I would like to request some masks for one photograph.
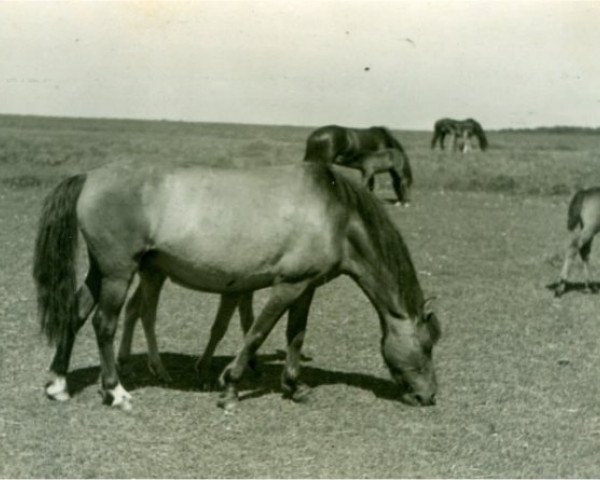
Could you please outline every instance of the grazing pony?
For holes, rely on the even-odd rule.
[[[471,137],[476,136],[479,142],[480,149],[483,151],[487,150],[488,142],[484,130],[478,122],[471,118],[463,120],[456,120],[448,118],[444,118],[435,122],[434,127],[434,134],[431,141],[431,147],[433,150],[438,142],[441,149],[444,150],[444,142],[447,135],[451,135],[453,141],[452,146],[453,150],[459,148],[462,153],[465,153],[471,149]]]
[[[587,291],[594,291],[594,287],[591,281],[591,277],[589,263],[592,241],[594,237],[600,230],[600,186],[588,189],[580,190],[576,192],[571,201],[568,210],[567,229],[573,233],[572,237],[568,245],[563,266],[560,274],[560,278],[555,290],[555,294],[557,297],[562,295],[566,290],[569,272],[571,265],[578,253],[581,257],[584,266],[586,281],[585,279]]]
[[[364,182],[372,191],[375,187],[373,176],[373,168],[380,164],[382,168],[378,171],[387,171],[392,178],[393,185],[399,204],[408,204],[408,190],[413,180],[409,159],[401,144],[396,140],[388,129],[383,127],[371,127],[367,129],[359,129],[343,127],[335,125],[328,125],[320,128],[311,133],[306,141],[305,161],[326,164],[335,164],[361,170]],[[386,151],[381,157],[371,157],[371,154]],[[366,161],[369,165],[363,165]]]
[[[33,275],[36,284],[41,326],[48,339],[58,346],[51,367],[53,378],[46,387],[48,397],[65,401],[69,397],[66,376],[77,331],[91,314],[100,354],[103,402],[126,410],[131,408],[131,396],[120,383],[113,346],[118,317],[134,275],[139,273],[144,294],[143,322],[154,322],[158,294],[165,278],[192,289],[223,294],[243,294],[271,286],[270,297],[245,336],[242,347],[220,377],[225,388],[218,405],[226,409],[234,408],[238,401],[237,388],[246,366],[280,317],[288,310],[287,336],[288,352],[281,379],[284,392],[296,401],[305,398],[309,388],[299,382],[301,352],[309,310],[316,288],[342,274],[349,275],[369,298],[377,313],[382,333],[381,352],[394,380],[401,386],[400,399],[415,405],[433,405],[438,387],[431,352],[441,333],[436,315],[428,309],[408,249],[382,204],[371,194],[331,166],[306,163],[300,165],[239,170],[135,162],[109,165],[62,181],[44,201],[35,247]],[[76,290],[76,251],[79,229],[83,234],[89,257],[89,269],[83,285]]]

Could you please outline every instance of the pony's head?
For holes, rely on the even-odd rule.
[[[416,319],[402,319],[394,318],[387,321],[387,331],[382,342],[382,354],[393,378],[402,388],[402,400],[412,405],[434,405],[437,391],[437,382],[432,357],[432,349],[441,336],[441,331],[438,319],[433,312],[424,310]]]

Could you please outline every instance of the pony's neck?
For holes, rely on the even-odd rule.
[[[389,318],[416,318],[420,313],[425,299],[411,264],[404,266],[400,269],[392,268],[375,256],[373,258],[363,259],[362,264],[352,276],[370,300],[384,323],[388,322]]]

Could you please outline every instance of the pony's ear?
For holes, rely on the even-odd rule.
[[[425,324],[429,331],[431,338],[432,343],[435,344],[437,343],[441,336],[441,327],[439,321],[437,317],[434,312],[430,312],[425,314],[424,318]]]
[[[432,313],[432,306],[437,297],[433,296],[428,298],[424,300],[423,305],[423,311],[425,312],[425,316],[426,316],[430,313]]]

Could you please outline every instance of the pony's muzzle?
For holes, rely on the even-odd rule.
[[[435,392],[430,395],[424,395],[416,393],[406,393],[401,396],[402,401],[410,405],[415,406],[432,406],[436,405],[436,396]]]

